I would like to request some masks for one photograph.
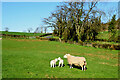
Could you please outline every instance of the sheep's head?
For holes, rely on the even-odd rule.
[[[59,60],[62,58],[58,57],[58,61]]]
[[[70,54],[66,54],[65,53],[64,58],[68,58],[66,57],[70,55]]]
[[[84,63],[85,67],[87,64],[87,62],[85,60]]]
[[[67,58],[67,54],[66,55],[65,53],[64,58]]]
[[[56,61],[58,61],[57,57],[55,60]]]

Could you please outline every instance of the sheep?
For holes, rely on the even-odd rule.
[[[59,66],[57,67],[60,67],[60,64],[62,68],[63,66],[63,58],[62,60],[59,56],[58,58],[59,62]]]
[[[65,57],[63,58],[67,58],[69,65],[70,63],[70,68],[73,68],[72,65],[73,64],[77,66],[81,66],[83,71],[83,65],[84,67],[84,71],[85,69],[86,64],[87,66],[86,59],[83,57],[76,57],[69,54],[67,54],[63,56]]]
[[[58,61],[57,57],[56,59],[50,61],[51,68],[52,66],[53,68],[56,67],[56,62]]]

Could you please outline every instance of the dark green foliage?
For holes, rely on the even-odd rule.
[[[112,41],[115,42],[120,43],[120,36],[118,35],[119,36],[112,35],[109,39],[108,41]]]
[[[115,18],[116,16],[117,15],[113,15],[113,16],[110,23],[109,22],[108,31],[114,33],[116,32],[115,26],[116,22]]]
[[[69,40],[71,36],[70,33],[70,29],[65,29],[63,33],[63,37],[65,41]]]
[[[103,44],[97,43],[93,43],[92,46],[96,48],[102,48],[114,50],[120,50],[120,45],[112,44]]]
[[[100,32],[101,26],[101,22],[100,18],[96,18],[92,20],[91,18],[91,20],[90,26],[88,25],[89,26],[85,25],[88,26],[86,28],[86,32],[85,33],[87,37],[86,36],[86,40],[90,40],[94,41],[96,39],[96,35],[97,37],[99,30]]]
[[[120,50],[120,45],[114,45],[114,49],[116,50]]]
[[[59,41],[59,39],[54,38],[50,38],[47,40],[52,41]]]
[[[113,39],[115,39],[116,32],[117,30],[115,26],[116,24],[116,20],[115,19],[116,15],[113,15],[113,16],[110,23],[109,22],[108,30],[110,34],[112,34],[109,39],[110,41],[114,41],[117,42]]]

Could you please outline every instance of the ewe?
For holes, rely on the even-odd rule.
[[[50,61],[51,68],[52,66],[53,68],[56,67],[56,62],[58,61],[57,57],[56,59]]]
[[[83,57],[76,57],[69,54],[64,55],[64,58],[67,58],[68,63],[70,64],[70,68],[72,68],[72,64],[76,65],[77,67],[78,65],[82,67],[82,71],[83,69],[83,65],[84,67],[84,71],[85,69],[85,67],[87,63],[86,64],[86,59]]]
[[[60,64],[62,68],[63,66],[63,61],[60,57],[58,58],[59,62],[59,66],[57,67],[60,67]]]

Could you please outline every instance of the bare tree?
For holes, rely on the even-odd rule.
[[[44,30],[46,34],[47,28],[48,27],[44,27]]]
[[[28,28],[28,32],[30,33],[33,29],[32,28]]]
[[[48,18],[45,18],[44,21],[46,24],[50,24],[48,25],[55,28],[54,29],[55,33],[59,36],[60,42],[62,37],[66,40],[68,40],[73,39],[71,40],[85,41],[87,39],[95,39],[95,37],[97,34],[100,26],[101,20],[101,16],[102,12],[101,12],[96,9],[94,9],[96,6],[97,2],[88,2],[90,3],[84,2],[64,2],[66,3],[61,4],[63,5],[57,6],[57,10],[51,14],[52,15]],[[95,26],[98,25],[99,27]],[[86,8],[87,7],[89,8]]]
[[[5,31],[8,32],[9,30],[9,28],[7,27],[5,27]]]
[[[33,32],[35,33],[39,33],[40,31],[40,27],[37,27],[35,31]]]
[[[43,27],[41,27],[41,33],[43,33]]]

